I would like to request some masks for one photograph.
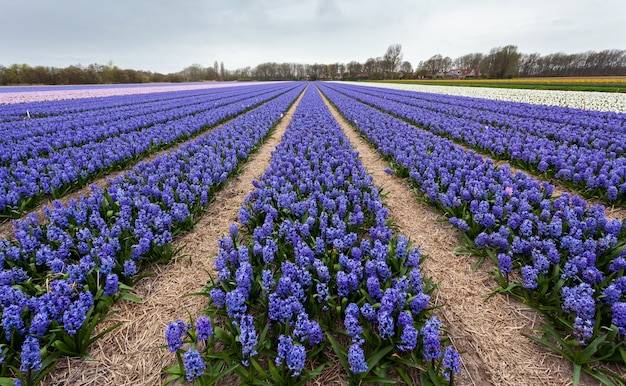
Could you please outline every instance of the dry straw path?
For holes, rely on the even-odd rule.
[[[131,169],[138,164],[142,162],[150,162],[166,153],[173,153],[180,147],[196,139],[197,137],[216,129],[217,129],[231,120],[208,129],[199,134],[182,142],[178,143],[171,147],[151,154],[130,165],[125,169],[112,172],[91,182],[87,185],[77,189],[55,200],[48,198],[42,199],[36,207],[24,214],[18,220],[22,220],[32,213],[36,214],[41,223],[44,218],[44,212],[43,208],[46,206],[52,208],[53,201],[58,201],[66,207],[71,200],[77,200],[81,197],[91,195],[91,190],[90,186],[93,185],[103,188],[110,186],[109,180],[113,179]],[[0,238],[9,238],[13,237],[14,227],[12,220],[0,222]]]
[[[90,186],[93,185],[104,188],[110,185],[108,180],[113,179],[131,169],[138,164],[144,162],[150,162],[166,153],[174,153],[182,146],[197,139],[199,137],[209,132],[217,129],[242,115],[243,114],[239,114],[219,124],[206,129],[181,142],[177,143],[172,146],[145,156],[136,162],[128,165],[125,169],[112,172],[102,177],[98,178],[84,186],[55,200],[48,198],[42,199],[36,207],[21,216],[22,221],[31,213],[36,214],[40,221],[44,219],[43,206],[52,207],[53,201],[58,201],[66,207],[71,200],[76,200],[82,196],[87,196],[91,195],[91,191]],[[14,228],[12,220],[6,220],[0,223],[0,238],[9,238],[13,237]]]
[[[532,332],[532,328],[539,327],[540,317],[536,312],[515,301],[502,296],[494,296],[485,301],[494,284],[488,273],[493,268],[487,261],[476,271],[471,270],[476,258],[469,256],[456,256],[453,248],[460,242],[459,233],[429,206],[419,203],[402,179],[387,174],[384,170],[389,166],[378,154],[343,118],[334,107],[325,100],[334,117],[338,121],[354,147],[360,154],[362,162],[373,177],[376,185],[383,187],[384,201],[389,208],[391,217],[395,220],[400,232],[422,247],[424,253],[430,257],[421,265],[424,274],[441,284],[435,295],[436,303],[443,306],[439,311],[453,343],[462,353],[464,370],[458,381],[458,385],[565,385],[570,383],[571,372],[569,363],[530,341],[521,334]]]
[[[165,347],[164,331],[166,324],[179,318],[188,319],[188,312],[195,317],[206,306],[207,298],[198,296],[185,296],[190,293],[202,291],[209,279],[208,272],[213,271],[213,261],[209,257],[217,254],[217,239],[227,234],[230,223],[237,222],[237,214],[245,196],[252,188],[251,181],[261,175],[269,165],[271,152],[278,144],[300,100],[300,96],[258,151],[243,166],[241,174],[231,180],[216,194],[215,199],[194,229],[174,241],[174,247],[184,247],[182,253],[188,256],[174,261],[164,266],[156,266],[154,275],[140,280],[133,292],[143,300],[141,304],[118,302],[111,309],[118,312],[99,328],[103,329],[114,322],[123,321],[123,325],[94,344],[89,353],[95,360],[90,361],[79,358],[65,358],[58,364],[56,369],[46,380],[46,385],[114,385],[118,386],[159,385],[163,383],[162,369],[175,361],[174,357]]]
[[[361,160],[377,185],[383,187],[384,201],[400,232],[422,247],[428,258],[423,265],[424,274],[440,284],[433,297],[433,302],[444,307],[436,311],[448,329],[452,342],[462,353],[463,373],[457,380],[459,385],[571,385],[571,364],[521,335],[541,326],[542,318],[536,312],[505,296],[495,296],[485,300],[495,285],[488,272],[495,267],[487,261],[477,271],[473,271],[474,256],[455,256],[454,247],[460,242],[459,233],[428,205],[420,204],[403,180],[383,172],[389,166],[328,103],[331,112],[361,156]],[[272,150],[278,145],[299,101],[299,97],[268,139],[243,167],[242,173],[228,182],[216,195],[215,199],[197,225],[192,231],[175,240],[175,245],[184,247],[183,252],[190,258],[180,258],[164,266],[155,266],[153,275],[140,280],[133,292],[144,300],[141,304],[119,302],[112,307],[117,313],[99,328],[103,329],[115,322],[122,321],[123,325],[94,344],[88,353],[95,359],[91,361],[79,358],[63,358],[43,384],[50,385],[161,385],[166,378],[160,374],[163,368],[173,364],[174,358],[165,347],[164,330],[167,323],[179,318],[188,319],[188,313],[195,316],[206,304],[206,298],[186,295],[203,289],[213,268],[212,256],[217,253],[217,240],[228,232],[229,225],[237,220],[237,214],[246,194],[252,189],[251,181],[261,175],[269,165]],[[340,378],[342,369],[337,367],[327,370],[313,385],[344,385]]]

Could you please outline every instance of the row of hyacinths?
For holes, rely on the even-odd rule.
[[[451,222],[463,232],[468,250],[480,256],[490,256],[498,265],[499,291],[512,293],[539,309],[549,317],[552,325],[546,326],[544,338],[538,340],[562,354],[573,363],[577,374],[582,370],[592,373],[603,381],[604,373],[594,372],[592,362],[603,361],[623,363],[625,354],[624,339],[626,332],[626,250],[626,220],[610,220],[605,217],[605,206],[597,205],[587,208],[587,203],[579,197],[565,193],[553,198],[553,185],[532,178],[521,172],[513,173],[507,164],[497,168],[491,160],[471,151],[466,151],[451,141],[437,136],[345,95],[323,84],[322,91],[349,121],[391,162],[397,174],[407,178],[426,199],[444,211]],[[620,377],[609,372],[609,376]]]
[[[93,121],[92,110],[100,110],[107,111],[108,109],[117,108],[119,112],[132,111],[134,107],[147,108],[146,113],[157,112],[151,108],[160,102],[170,105],[175,100],[179,100],[180,106],[184,106],[185,100],[193,100],[203,95],[208,99],[213,95],[218,95],[223,91],[227,97],[232,90],[225,89],[214,90],[217,94],[207,94],[206,90],[183,90],[173,89],[168,92],[160,93],[138,94],[116,96],[104,94],[99,96],[85,97],[74,100],[70,99],[54,101],[46,100],[4,105],[0,112],[0,122],[16,122],[28,119],[57,117],[60,123],[67,121],[71,115],[85,113],[82,117],[86,117]],[[48,132],[55,129],[43,126],[39,126],[39,132]],[[109,87],[101,89],[106,93],[116,89]],[[56,90],[60,93],[69,93],[69,90]],[[102,116],[101,120],[106,121],[108,117]],[[24,89],[21,93],[33,92]],[[170,106],[176,107],[176,104]]]
[[[403,235],[394,235],[387,223],[388,210],[383,206],[379,192],[347,139],[314,87],[308,87],[281,142],[272,155],[270,166],[253,184],[255,188],[246,198],[238,216],[241,230],[233,223],[229,235],[219,240],[219,251],[214,261],[218,277],[206,290],[211,300],[205,316],[199,317],[194,325],[181,319],[168,324],[165,333],[169,349],[177,354],[179,363],[166,370],[172,380],[185,378],[200,384],[213,384],[232,371],[246,384],[301,384],[319,375],[325,364],[326,346],[332,346],[351,384],[366,382],[389,382],[389,378],[401,379],[410,384],[428,379],[436,384],[449,384],[460,369],[460,355],[443,340],[441,324],[428,305],[433,285],[421,276],[419,264],[423,256]],[[215,326],[216,317],[224,327]]]
[[[177,151],[163,155],[150,162],[143,162],[121,176],[109,181],[111,185],[103,190],[92,186],[91,196],[71,201],[66,207],[55,201],[53,208],[44,208],[45,219],[40,225],[34,215],[16,222],[15,240],[0,240],[0,303],[2,308],[0,335],[0,384],[12,378],[27,384],[36,384],[45,375],[58,355],[86,355],[87,346],[100,335],[91,336],[95,326],[106,317],[109,306],[119,297],[133,299],[127,292],[142,267],[169,259],[176,254],[172,247],[172,238],[194,225],[215,192],[229,177],[239,171],[239,166],[266,136],[304,89],[286,85],[287,92],[180,147]]]
[[[610,204],[626,204],[626,113],[587,111],[568,108],[499,101],[368,87],[334,84],[334,89],[430,131],[486,153],[493,157],[509,161],[513,164],[537,173],[544,177],[555,178],[586,197],[600,197]]]
[[[85,85],[53,85],[31,86],[5,86],[0,89],[0,105],[13,104],[20,104],[24,105],[35,102],[40,102],[53,104],[59,101],[66,101],[68,108],[72,109],[70,100],[90,98],[117,97],[123,99],[128,96],[135,96],[141,94],[150,94],[216,88],[246,87],[256,82],[198,82],[196,83],[180,83],[158,84],[153,83],[133,84],[113,84],[101,85],[97,84]],[[0,113],[0,122],[5,117]],[[22,109],[21,114],[25,114]]]
[[[16,218],[35,205],[41,197],[59,198],[70,191],[114,170],[121,170],[146,155],[164,149],[198,134],[283,93],[294,85],[281,84],[266,86],[257,86],[168,93],[149,95],[128,96],[121,100],[113,97],[71,102],[76,106],[68,110],[63,106],[68,102],[40,103],[0,106],[0,113],[7,111],[29,111],[29,118],[25,119],[13,116],[11,121],[2,122],[0,145],[0,217]],[[45,108],[37,105],[44,104]]]

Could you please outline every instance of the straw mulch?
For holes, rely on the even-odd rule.
[[[155,159],[166,153],[172,153],[178,150],[179,147],[193,140],[193,139],[176,144],[170,148],[158,151],[142,158],[134,164],[129,165],[127,169],[113,172],[103,177],[96,179],[88,184],[88,185],[73,191],[56,200],[48,198],[42,199],[38,205],[27,213],[23,215],[20,219],[25,219],[28,214],[32,213],[36,214],[41,223],[44,218],[44,206],[52,208],[52,201],[58,201],[65,206],[69,204],[71,200],[77,200],[81,197],[91,195],[91,190],[90,186],[93,185],[103,188],[110,186],[109,181],[125,173],[137,164],[144,162],[150,162]],[[0,238],[9,238],[13,237],[14,228],[12,220],[5,220],[0,223]],[[229,120],[210,130],[214,130],[231,120]]]
[[[195,318],[207,303],[207,297],[186,295],[202,291],[209,280],[209,273],[213,271],[212,257],[217,253],[217,240],[228,234],[229,225],[237,221],[237,214],[246,194],[253,188],[251,181],[261,175],[269,165],[270,153],[278,144],[295,109],[296,103],[286,114],[267,140],[243,167],[242,173],[232,179],[216,194],[215,199],[194,229],[174,241],[174,247],[183,247],[182,252],[185,256],[164,266],[154,266],[154,274],[141,280],[135,287],[134,293],[142,299],[141,305],[122,301],[112,307],[117,313],[100,327],[104,328],[118,321],[124,321],[123,325],[96,342],[89,353],[95,360],[90,361],[79,358],[64,359],[44,382],[49,385],[161,385],[166,377],[161,374],[161,370],[175,362],[175,357],[165,347],[164,329],[168,323],[180,318],[188,321],[190,313]]]
[[[523,333],[530,334],[544,322],[539,314],[513,299],[498,295],[485,300],[496,285],[488,273],[495,268],[491,262],[485,261],[477,271],[471,269],[476,259],[472,256],[458,256],[453,252],[460,235],[443,217],[430,207],[419,203],[402,180],[383,172],[388,166],[333,108],[328,106],[344,130],[376,184],[383,187],[384,200],[399,231],[421,247],[428,258],[423,265],[423,274],[441,284],[432,297],[433,303],[444,307],[435,311],[449,331],[448,335],[455,347],[462,352],[463,372],[457,379],[458,385],[571,385],[571,364],[525,337]],[[123,326],[96,342],[90,350],[93,361],[77,358],[63,358],[43,384],[50,385],[160,385],[166,377],[161,374],[162,369],[174,363],[174,358],[165,347],[164,330],[167,323],[179,318],[188,319],[188,313],[194,316],[205,306],[207,298],[185,294],[201,291],[208,281],[208,273],[212,272],[212,257],[217,251],[217,239],[227,234],[229,225],[236,221],[238,210],[245,196],[252,188],[251,181],[262,173],[269,164],[270,153],[278,143],[295,109],[296,102],[267,141],[244,167],[242,174],[231,180],[219,193],[193,231],[174,241],[177,246],[182,246],[187,257],[154,268],[154,274],[141,280],[133,291],[144,300],[141,304],[121,302],[112,307],[117,313],[100,328],[105,328],[114,322],[123,321]],[[311,385],[346,385],[339,365],[328,367]],[[238,379],[230,378],[219,384],[236,385]],[[594,384],[591,380],[584,378],[584,384]]]
[[[440,215],[432,208],[417,201],[413,193],[400,178],[387,174],[384,170],[389,166],[380,157],[338,113],[333,107],[328,106],[358,152],[369,173],[373,175],[375,184],[383,187],[384,202],[390,209],[390,216],[396,221],[400,232],[422,248],[423,253],[428,256],[422,266],[423,273],[441,285],[433,296],[436,304],[444,306],[435,312],[441,318],[454,346],[462,353],[463,371],[458,380],[458,385],[564,385],[571,381],[571,372],[569,363],[554,356],[548,351],[534,344],[521,334],[530,332],[539,325],[541,318],[537,313],[513,300],[500,296],[495,296],[485,300],[495,286],[488,273],[493,267],[487,260],[476,272],[472,269],[476,257],[455,255],[454,248],[460,240],[458,232]]]

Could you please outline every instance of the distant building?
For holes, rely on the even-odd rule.
[[[476,78],[476,71],[473,69],[452,69],[448,71],[447,71],[444,76],[445,79],[471,79]]]
[[[445,73],[445,79],[461,79],[462,77],[462,70],[460,69],[451,69]]]

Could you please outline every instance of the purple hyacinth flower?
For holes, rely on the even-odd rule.
[[[208,316],[200,316],[196,321],[196,332],[198,340],[203,340],[208,341],[211,335],[213,335],[213,330],[211,321]]]
[[[206,368],[206,364],[198,351],[194,349],[189,349],[191,350],[186,351],[183,357],[183,361],[185,373],[186,381],[192,381],[201,376]]]
[[[24,372],[29,371],[36,371],[41,369],[42,363],[41,364],[42,359],[40,353],[40,345],[39,341],[36,337],[32,336],[28,336],[22,345],[21,360],[20,371]]]
[[[356,344],[352,344],[349,349],[348,354],[348,362],[350,365],[350,371],[354,374],[361,374],[366,372],[368,368],[367,364],[365,360],[365,355],[360,345]]]
[[[299,376],[304,367],[306,359],[306,351],[304,346],[300,344],[294,344],[291,348],[287,354],[286,359],[286,363],[287,367],[291,370],[291,377]]]
[[[458,375],[461,370],[461,361],[459,353],[451,346],[447,346],[444,353],[443,364],[443,374],[446,379],[450,380],[452,375]]]

